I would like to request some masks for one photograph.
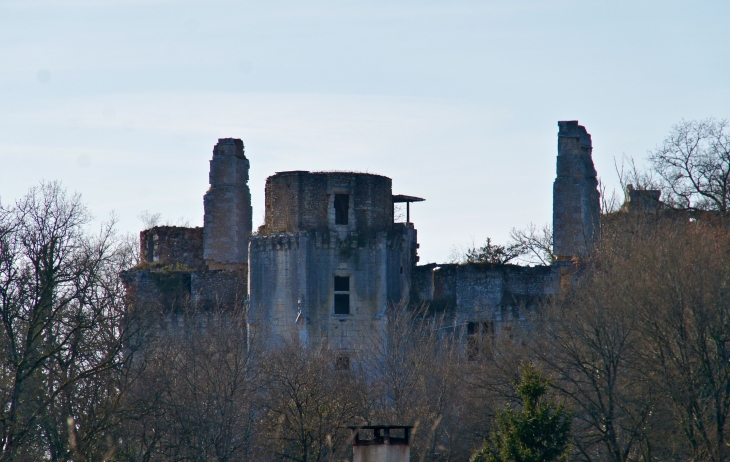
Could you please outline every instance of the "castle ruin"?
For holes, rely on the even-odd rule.
[[[300,341],[306,344],[325,342],[346,354],[359,348],[364,338],[386,326],[389,307],[399,303],[428,306],[431,313],[441,313],[464,338],[486,333],[497,334],[515,328],[529,312],[570,284],[575,261],[589,256],[598,241],[600,228],[600,203],[590,135],[577,121],[559,121],[557,169],[553,198],[554,253],[558,259],[553,265],[529,267],[478,263],[418,265],[416,229],[407,213],[405,222],[395,222],[394,203],[411,204],[425,199],[393,194],[391,178],[368,173],[290,171],[277,173],[267,178],[265,194],[265,223],[252,233],[252,210],[248,179],[249,165],[241,139],[219,139],[210,162],[210,187],[204,197],[204,227],[198,228],[159,226],[140,232],[141,264],[121,274],[130,294],[139,300],[153,302],[168,310],[192,305],[204,308],[235,303],[245,303],[250,329],[265,329],[273,342]]]

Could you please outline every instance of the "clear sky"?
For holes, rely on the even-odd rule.
[[[209,160],[217,137],[242,138],[250,161],[255,226],[261,223],[265,177],[282,170],[358,170],[391,176],[395,193],[422,196],[428,200],[412,205],[412,218],[419,231],[421,262],[444,262],[453,246],[486,239],[505,242],[511,228],[550,222],[558,120],[578,120],[592,133],[596,168],[610,190],[616,183],[613,159],[625,155],[643,159],[681,118],[728,117],[730,113],[730,11],[729,1],[559,1],[434,1],[48,0],[0,0],[0,199],[7,204],[41,180],[61,180],[69,190],[80,192],[99,221],[116,212],[120,232],[139,231],[141,211],[158,212],[169,221],[201,226]]]

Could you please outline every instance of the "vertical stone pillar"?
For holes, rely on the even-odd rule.
[[[251,198],[248,184],[249,160],[244,156],[244,144],[240,139],[227,138],[219,139],[213,151],[213,157],[210,163],[209,183],[210,187],[204,197],[204,261],[209,270],[225,269],[230,270],[246,268],[248,259],[248,238],[252,229],[252,215]]]
[[[594,250],[600,235],[600,205],[597,179],[592,157],[592,146],[591,137],[583,126],[579,125],[577,121],[560,121],[558,138],[557,177],[554,183],[553,198],[553,214],[554,252],[558,260],[569,260],[575,257],[587,257]]]

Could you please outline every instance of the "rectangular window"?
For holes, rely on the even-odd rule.
[[[349,276],[334,276],[334,314],[343,314],[345,315],[350,314]]]
[[[349,298],[349,294],[335,294],[334,297],[335,306],[334,307],[334,314],[341,314],[345,315],[350,314]]]
[[[349,194],[335,194],[334,204],[335,212],[335,225],[348,225],[349,205]]]
[[[340,276],[335,276],[334,279],[334,288],[335,292],[349,292],[349,276],[342,277]]]

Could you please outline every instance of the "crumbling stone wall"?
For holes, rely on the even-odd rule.
[[[559,274],[557,268],[545,266],[527,267],[510,265],[477,264],[431,264],[416,267],[413,272],[411,305],[427,303],[435,315],[444,315],[456,327],[465,325],[470,322],[487,320],[495,322],[497,333],[501,326],[511,323],[524,321],[526,313],[536,310],[557,293],[559,286]]]
[[[252,230],[252,212],[250,191],[248,185],[249,162],[244,153],[244,145],[240,139],[225,138],[219,139],[213,151],[209,176],[210,187],[204,197],[204,260],[208,268],[212,270],[241,269],[247,265],[248,255],[248,246],[247,239]]]
[[[125,286],[129,300],[149,310],[154,310],[161,313],[170,313],[183,310],[190,306],[191,271],[155,271],[138,269],[122,272],[120,275]]]
[[[140,260],[146,266],[153,266],[164,267],[170,265],[176,265],[193,270],[203,270],[203,229],[199,227],[193,228],[170,226],[157,226],[140,232]]]
[[[248,181],[249,163],[245,156],[243,143],[238,139],[219,139],[213,151],[209,176],[211,186],[204,198],[204,228],[189,228],[165,226],[156,227],[140,232],[141,264],[121,275],[129,296],[146,306],[157,306],[166,311],[194,307],[204,309],[243,304],[247,295],[247,278],[248,244],[247,239],[251,232],[251,202]]]
[[[592,252],[600,236],[600,203],[596,173],[592,159],[592,143],[590,134],[576,121],[559,121],[557,169],[557,177],[554,183],[553,194],[553,225],[554,253],[559,260],[569,260],[575,257],[586,257]]]
[[[126,271],[121,273],[122,280],[125,285],[130,300],[148,307],[167,313],[193,308],[207,310],[238,307],[243,305],[247,297],[247,275],[245,271],[210,271],[137,269]]]
[[[190,291],[192,304],[198,308],[209,309],[214,309],[225,307],[242,306],[245,302],[248,296],[247,277],[247,272],[243,270],[231,270],[229,271],[217,271],[195,272],[191,273],[191,284]]]
[[[660,201],[661,194],[660,190],[636,190],[633,185],[629,184],[626,189],[625,194],[625,202],[622,206],[621,211],[629,213],[656,213],[664,210],[668,208]]]

